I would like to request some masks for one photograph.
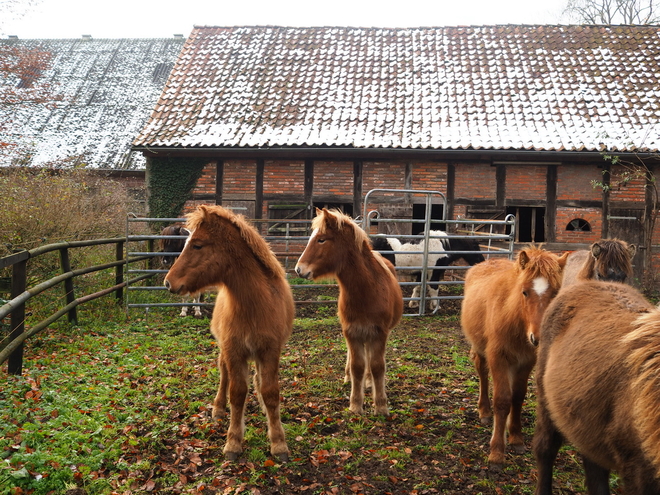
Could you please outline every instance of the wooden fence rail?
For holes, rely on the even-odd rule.
[[[123,301],[123,290],[127,283],[124,279],[124,267],[126,263],[124,252],[126,238],[112,238],[81,241],[66,242],[46,245],[27,251],[22,251],[0,259],[0,269],[11,267],[11,299],[0,307],[0,321],[10,314],[10,329],[7,345],[0,350],[0,364],[8,361],[8,373],[20,375],[22,373],[23,351],[23,344],[26,339],[40,332],[63,315],[68,314],[69,321],[75,324],[77,320],[77,306],[81,304],[114,292],[119,302]],[[25,330],[25,303],[31,298],[61,283],[64,285],[66,305],[44,320],[36,324],[31,329]],[[75,270],[70,269],[69,249],[93,246],[115,244],[115,261],[103,264]],[[53,251],[59,251],[61,274],[30,288],[27,287],[27,265],[29,260]],[[115,267],[115,285],[95,293],[75,298],[73,279],[78,276]]]

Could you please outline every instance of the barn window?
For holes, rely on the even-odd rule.
[[[284,236],[291,235],[305,235],[307,231],[308,222],[303,221],[309,218],[308,213],[309,209],[307,204],[290,204],[269,204],[268,208],[269,214],[269,218],[268,235]]]
[[[581,218],[577,218],[572,220],[567,224],[566,229],[567,231],[580,232],[591,232],[591,227],[589,222]]]
[[[506,208],[506,214],[513,214],[516,218],[516,242],[545,242],[545,207],[517,207],[513,206]]]

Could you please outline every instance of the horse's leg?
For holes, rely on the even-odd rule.
[[[217,419],[225,417],[226,413],[227,392],[228,384],[228,372],[223,361],[223,355],[221,352],[218,357],[218,368],[220,376],[220,382],[218,390],[213,403],[212,416],[213,419]]]
[[[492,416],[492,411],[489,396],[489,379],[488,381],[489,371],[488,364],[485,358],[476,353],[472,348],[469,355],[473,361],[479,377],[479,389],[478,410],[480,419],[482,424],[488,424]]]
[[[505,454],[505,436],[507,420],[511,409],[512,396],[509,375],[510,371],[506,363],[500,363],[498,360],[488,359],[493,380],[493,432],[490,443],[490,447],[489,464],[495,469],[501,468],[504,462]]]
[[[344,383],[348,383],[351,381],[350,370],[351,365],[350,356],[350,349],[347,349],[347,353],[345,369]]]
[[[586,457],[582,455],[585,473],[587,492],[590,495],[610,495],[609,480],[610,471],[595,463]],[[632,490],[627,493],[652,493],[641,490]],[[624,481],[625,488],[630,491],[630,489]],[[625,481],[625,473],[620,473],[624,479]]]
[[[201,307],[199,306],[194,306],[194,316],[200,318],[204,315],[202,315]],[[199,304],[201,302],[202,298],[202,294],[201,292],[197,294],[196,294],[193,299],[193,303],[195,303]]]
[[[420,301],[414,300],[415,298],[419,298],[420,297],[421,285],[421,273],[417,273],[419,274],[415,274],[415,281],[418,285],[415,286],[411,295],[411,299],[412,298],[414,299],[408,302],[410,303],[407,305],[411,308],[418,308],[419,306]]]
[[[183,306],[182,308],[179,316],[182,317],[186,317],[188,314],[188,306]]]
[[[284,430],[281,423],[280,414],[279,367],[279,350],[270,350],[268,355],[264,356],[262,360],[256,364],[257,372],[255,376],[255,385],[258,384],[260,401],[267,417],[268,421],[268,435],[271,446],[271,454],[278,457],[283,462],[287,461],[289,451],[286,443]]]
[[[224,352],[226,356],[224,360],[228,373],[230,412],[230,423],[227,435],[227,440],[224,450],[225,455],[228,460],[236,460],[241,452],[245,426],[244,421],[245,405],[247,396],[249,380],[249,363],[241,357],[236,358],[229,356]]]
[[[516,373],[512,380],[512,385],[511,408],[508,419],[509,443],[517,453],[523,453],[525,450],[521,420],[523,403],[527,392],[528,379],[531,372],[532,366],[525,366]]]
[[[364,394],[365,364],[365,347],[363,342],[352,338],[350,328],[344,333],[348,349],[350,363],[351,385],[351,391],[349,408],[353,413],[358,414],[363,413]]]
[[[562,444],[563,439],[560,433],[556,428],[550,417],[546,406],[544,400],[539,392],[535,429],[533,440],[533,448],[538,472],[535,495],[552,495],[552,486],[553,466],[558,452]]]
[[[386,333],[384,339],[378,338],[366,344],[366,351],[368,367],[367,375],[371,375],[372,381],[372,393],[374,404],[374,410],[376,415],[388,415],[387,398],[385,388],[385,376],[386,364],[385,360],[386,338]]]

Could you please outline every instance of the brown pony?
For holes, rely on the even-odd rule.
[[[386,342],[390,331],[399,321],[403,311],[403,299],[401,290],[396,278],[393,265],[373,250],[367,234],[355,224],[351,218],[338,211],[318,210],[312,225],[313,233],[296,266],[296,271],[301,277],[314,279],[330,277],[337,279],[340,289],[338,305],[339,316],[348,349],[347,370],[351,383],[350,410],[355,414],[363,413],[365,375],[371,375],[375,414],[388,414],[387,399],[385,391],[385,354]]]
[[[284,461],[289,457],[279,410],[280,400],[278,375],[281,350],[291,333],[294,314],[293,297],[283,269],[265,241],[245,219],[219,206],[199,206],[197,210],[188,216],[187,226],[191,234],[181,254],[166,276],[165,284],[171,292],[179,294],[194,293],[217,286],[218,292],[211,323],[211,331],[221,348],[218,363],[221,375],[220,385],[213,404],[213,418],[224,417],[228,387],[231,416],[224,453],[228,459],[235,460],[242,451],[244,427],[244,410],[249,384],[249,361],[254,361],[256,368],[254,379],[258,397],[268,419],[268,434],[271,445],[271,453]]]
[[[636,246],[619,239],[601,239],[591,245],[590,250],[579,250],[570,254],[567,260],[562,283],[562,287],[567,287],[577,282],[594,279],[598,280],[624,283],[631,280],[633,271],[632,260],[636,252]]]
[[[537,247],[530,247],[520,251],[515,261],[494,257],[467,270],[461,314],[461,323],[464,334],[472,347],[470,354],[478,373],[480,385],[478,409],[482,423],[486,424],[494,414],[493,434],[490,443],[489,464],[497,470],[504,463],[505,430],[508,426],[509,442],[519,453],[525,450],[521,427],[522,404],[526,394],[528,379],[536,360],[536,348],[543,312],[560,288],[563,267],[568,253],[560,257]],[[488,394],[489,368],[493,378],[493,409]]]
[[[609,494],[609,471],[616,470],[619,474],[626,494],[660,494],[660,313],[635,289],[625,284],[589,281],[562,290],[546,312],[542,325],[537,373],[537,420],[533,444],[538,470],[536,495],[550,495],[552,491],[552,471],[555,458],[564,439],[572,444],[582,453],[588,494]]]

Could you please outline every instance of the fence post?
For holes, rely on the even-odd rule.
[[[124,280],[124,273],[125,265],[118,265],[115,269],[115,284],[119,286]],[[116,261],[124,260],[124,242],[120,241],[116,243]],[[124,294],[123,287],[116,291],[115,295],[117,302],[121,304],[123,302]]]
[[[11,299],[16,298],[26,290],[27,259],[17,263],[12,266],[12,278]],[[25,304],[23,303],[18,305],[11,313],[11,331],[9,337],[9,341],[11,342],[24,332],[25,326]],[[23,343],[8,357],[8,374],[22,375],[23,349]]]
[[[73,277],[64,281],[65,293],[67,305],[75,301]],[[71,271],[70,259],[69,258],[68,248],[62,248],[60,251],[60,256],[62,273],[67,273]],[[77,324],[77,308],[74,306],[68,313],[68,319],[70,324]]]

